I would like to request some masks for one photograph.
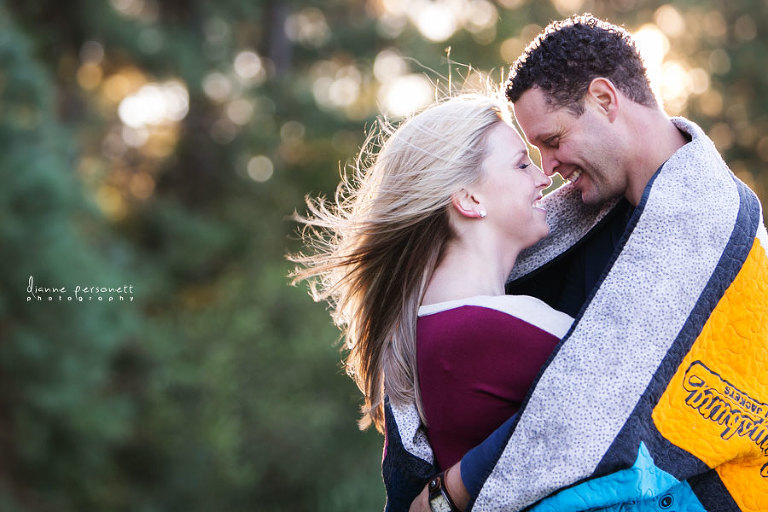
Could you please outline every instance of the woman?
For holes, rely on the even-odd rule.
[[[394,130],[383,124],[382,135],[370,135],[358,159],[354,178],[343,182],[333,203],[320,199],[308,201],[311,216],[298,219],[306,225],[304,236],[312,252],[292,258],[304,266],[294,274],[294,282],[309,278],[314,299],[330,301],[335,323],[344,331],[347,369],[364,394],[361,429],[372,424],[383,433],[385,394],[394,405],[415,403],[440,467],[448,468],[516,411],[539,369],[573,320],[531,296],[504,296],[504,285],[519,253],[547,235],[546,213],[538,201],[551,180],[530,160],[525,143],[510,122],[504,101],[481,95],[463,95],[443,101],[410,118]]]

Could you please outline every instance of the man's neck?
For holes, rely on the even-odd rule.
[[[630,177],[626,198],[635,206],[639,204],[646,186],[658,169],[678,150],[686,144],[688,140],[663,111],[641,107],[643,111],[637,118],[635,133],[635,152],[636,164]]]

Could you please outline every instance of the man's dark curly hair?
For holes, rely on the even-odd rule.
[[[656,107],[657,103],[648,80],[645,67],[632,36],[623,28],[598,19],[590,14],[583,14],[550,24],[534,39],[511,67],[506,86],[506,96],[514,104],[526,90],[537,87],[543,91],[549,105],[554,108],[565,107],[578,116],[584,112],[583,99],[592,80],[598,77],[608,78],[622,93],[635,102],[650,107]]]

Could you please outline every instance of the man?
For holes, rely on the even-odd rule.
[[[431,479],[410,510],[520,510],[538,502],[532,510],[657,510],[748,511],[766,510],[768,491],[768,321],[768,238],[756,196],[732,175],[705,134],[690,121],[669,118],[657,104],[631,36],[622,29],[585,14],[552,24],[531,44],[513,66],[506,89],[518,121],[530,142],[540,150],[545,173],[559,173],[572,183],[548,199],[553,235],[520,257],[507,292],[533,294],[576,317],[575,325],[546,364],[520,412],[448,471]],[[412,411],[388,407],[388,445],[383,467],[392,510],[403,508],[400,491],[413,492],[433,469],[430,449]]]

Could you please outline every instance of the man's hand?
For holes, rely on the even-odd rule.
[[[447,470],[445,474],[445,483],[446,489],[451,498],[459,509],[459,510],[464,511],[469,503],[470,497],[464,485],[461,475],[461,461]],[[412,503],[408,512],[431,512],[428,497],[428,485],[423,490]]]

